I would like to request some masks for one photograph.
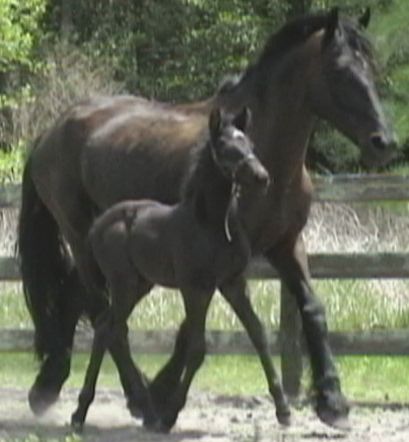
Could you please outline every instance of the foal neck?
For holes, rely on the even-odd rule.
[[[182,200],[182,204],[187,205],[194,213],[197,222],[210,228],[219,231],[230,240],[229,235],[230,225],[233,221],[236,210],[236,196],[232,194],[233,182],[224,176],[219,167],[215,162],[210,150],[210,146],[208,143],[201,151],[186,183]],[[228,225],[226,233],[226,217],[228,217]]]

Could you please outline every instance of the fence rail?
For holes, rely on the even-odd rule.
[[[372,278],[409,278],[409,253],[344,254],[314,254],[309,256],[312,277],[321,279]],[[378,201],[409,201],[409,177],[376,175],[356,176],[349,175],[316,179],[314,202],[353,202],[372,203]],[[281,354],[283,379],[286,390],[293,395],[298,393],[302,371],[302,357],[303,349],[300,320],[294,301],[282,283],[281,290],[281,324],[279,332],[271,333],[271,348],[274,353]],[[409,355],[409,331],[400,331],[385,331],[330,333],[330,341],[335,354],[344,355]],[[253,351],[245,332],[230,332],[208,331],[207,336],[210,353],[248,353]],[[132,332],[130,336],[131,346],[134,350],[144,352],[169,352],[174,342],[174,332],[156,330]],[[25,351],[32,349],[33,335],[32,330],[0,330],[0,351]],[[18,208],[20,203],[20,185],[9,185],[0,188],[0,209]],[[277,278],[277,274],[264,260],[256,259],[249,265],[248,276],[253,279],[266,279]],[[18,264],[15,258],[2,256],[0,260],[0,280],[18,281],[20,277]],[[90,332],[79,331],[76,336],[76,348],[80,351],[88,351],[91,338]]]
[[[409,330],[400,330],[390,331],[381,330],[377,331],[347,332],[330,332],[329,336],[332,350],[338,356],[350,355],[377,355],[400,356],[409,354]],[[245,332],[241,331],[226,331],[208,330],[206,336],[208,353],[229,355],[242,354],[254,354],[254,348]],[[133,352],[150,354],[167,353],[172,350],[176,334],[175,330],[134,330],[129,332],[130,347]],[[32,351],[33,331],[24,329],[2,329],[0,333],[0,352]],[[92,330],[78,330],[75,337],[74,350],[78,352],[88,352],[91,348]],[[275,356],[280,354],[280,333],[273,330],[269,336],[270,349]],[[304,354],[306,348],[302,347],[302,351]]]

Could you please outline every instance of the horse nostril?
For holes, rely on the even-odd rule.
[[[381,134],[375,134],[371,136],[371,142],[374,147],[378,150],[385,150],[388,146],[389,144]]]

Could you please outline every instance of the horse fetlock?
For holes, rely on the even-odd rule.
[[[270,389],[270,394],[272,395],[276,409],[276,416],[279,423],[286,426],[290,425],[291,412],[288,400],[280,384],[279,384]]]

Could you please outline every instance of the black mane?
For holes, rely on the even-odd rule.
[[[222,81],[216,95],[220,97],[236,91],[248,81],[256,81],[256,90],[263,89],[257,92],[263,97],[265,89],[261,86],[266,84],[269,80],[263,77],[270,74],[271,66],[280,63],[282,57],[290,51],[294,47],[304,42],[314,33],[325,28],[328,21],[328,12],[319,12],[314,14],[307,14],[294,19],[283,26],[276,32],[271,35],[264,47],[255,63],[249,65],[247,69],[241,74],[227,77]],[[378,71],[378,68],[372,43],[364,34],[357,22],[345,17],[340,17],[339,22],[345,34],[348,44],[351,48],[360,52],[370,65],[375,75]]]
[[[293,47],[302,43],[314,33],[325,27],[328,19],[328,13],[321,12],[316,14],[309,14],[301,16],[290,21],[280,28],[280,30],[272,34],[265,45],[258,60],[258,63],[262,63],[266,61],[276,60],[293,48]]]
[[[186,201],[196,196],[204,177],[207,173],[212,160],[210,149],[210,138],[207,134],[191,151],[189,159],[189,166],[182,183],[180,197],[181,195],[181,200]]]
[[[328,12],[319,12],[314,14],[307,14],[294,19],[286,24],[277,32],[271,35],[264,47],[258,60],[258,64],[267,61],[276,61],[295,46],[300,44],[310,37],[313,33],[325,28],[328,20]],[[349,45],[360,52],[372,64],[374,64],[374,54],[373,47],[369,39],[362,32],[359,25],[350,19],[344,17],[340,17],[340,24],[345,33]]]

